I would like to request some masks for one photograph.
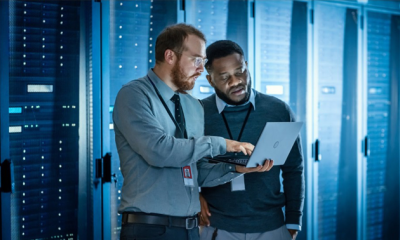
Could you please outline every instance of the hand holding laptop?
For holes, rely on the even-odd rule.
[[[303,123],[301,122],[267,122],[259,138],[255,147],[247,149],[246,152],[242,149],[249,145],[239,145],[244,143],[235,143],[236,148],[233,150],[223,155],[214,156],[211,160],[219,162],[223,162],[247,167],[248,169],[252,168],[256,168],[260,165],[265,165],[265,159],[273,159],[275,166],[283,165],[285,162],[298,136]],[[227,150],[228,148],[228,141],[232,140],[227,140]],[[243,156],[240,152],[245,153]]]
[[[236,172],[242,173],[259,172],[263,172],[268,171],[273,167],[273,163],[274,161],[270,159],[266,159],[264,163],[264,165],[259,165],[256,167],[250,167],[248,168],[244,166],[236,165]]]
[[[246,155],[251,155],[254,149],[254,145],[250,143],[234,141],[234,140],[225,139],[226,141],[226,146],[227,152],[242,152]],[[268,159],[264,161],[264,165],[261,165],[254,167],[247,168],[243,166],[236,165],[236,172],[242,173],[259,172],[269,171],[273,166],[273,160]]]

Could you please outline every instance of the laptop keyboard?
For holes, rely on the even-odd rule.
[[[220,156],[213,159],[214,160],[221,162],[229,163],[237,165],[246,166],[247,162],[248,162],[249,158],[234,158],[230,156]]]
[[[234,164],[239,165],[245,166],[247,163],[249,159],[228,159],[227,161],[230,163]]]

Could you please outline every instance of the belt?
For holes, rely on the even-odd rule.
[[[151,224],[156,225],[162,225],[176,227],[180,227],[188,229],[192,229],[198,227],[198,216],[186,217],[178,217],[162,215],[151,214],[141,213],[123,213],[122,218],[122,224],[131,223]]]

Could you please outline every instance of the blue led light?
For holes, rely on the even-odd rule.
[[[22,113],[22,108],[20,107],[10,107],[9,110],[10,115],[11,114],[15,114]]]

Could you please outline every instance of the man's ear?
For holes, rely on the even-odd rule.
[[[215,88],[215,86],[212,80],[210,75],[206,75],[206,77],[210,85]]]
[[[248,65],[247,61],[245,61],[246,67],[248,67]]]
[[[172,50],[168,49],[167,49],[164,54],[164,56],[166,63],[171,64],[175,63],[174,62],[174,60],[176,57],[175,53]]]

